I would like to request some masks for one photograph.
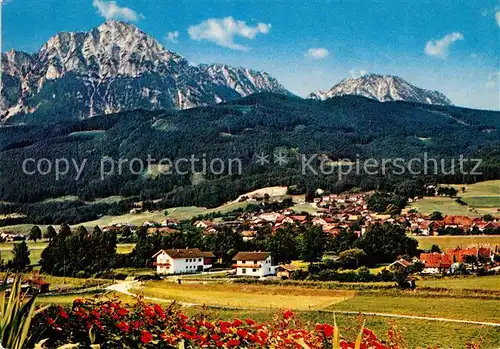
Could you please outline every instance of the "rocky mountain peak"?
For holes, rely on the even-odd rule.
[[[443,94],[439,92],[420,88],[413,85],[398,76],[374,74],[367,74],[356,78],[348,78],[335,85],[329,91],[320,91],[310,94],[308,98],[324,100],[335,96],[350,95],[358,95],[377,100],[381,102],[392,101],[405,101],[429,104],[452,105],[452,102]]]
[[[182,109],[228,101],[258,92],[273,92],[290,94],[278,81],[266,73],[243,68],[233,68],[223,64],[192,66],[180,55],[164,48],[156,39],[130,24],[112,19],[87,32],[64,32],[56,34],[43,45],[39,52],[32,55],[21,52],[14,52],[2,55],[5,65],[2,95],[0,95],[0,106],[3,112],[0,116],[0,121],[16,119],[21,122],[34,119],[39,120],[41,113],[50,119],[53,115],[65,119],[80,119],[110,113],[139,108],[152,109]]]

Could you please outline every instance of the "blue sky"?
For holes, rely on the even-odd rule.
[[[486,109],[500,109],[499,85],[500,51],[500,1],[366,1],[362,0],[342,1],[230,1],[116,0],[4,0],[3,13],[3,51],[14,49],[35,52],[54,34],[61,31],[87,31],[110,18],[117,18],[131,22],[160,41],[166,48],[178,52],[194,64],[218,62],[268,71],[292,92],[302,96],[319,89],[327,89],[344,78],[366,72],[397,75],[420,87],[438,90],[444,93],[457,105]]]

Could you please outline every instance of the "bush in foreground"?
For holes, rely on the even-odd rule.
[[[292,311],[281,312],[274,321],[259,323],[251,319],[236,319],[232,321],[211,321],[203,314],[191,317],[184,315],[174,303],[166,308],[156,305],[148,305],[140,301],[130,307],[123,306],[117,299],[104,300],[75,300],[70,310],[59,307],[51,307],[35,318],[32,330],[39,335],[37,340],[43,339],[36,347],[43,348],[56,348],[69,343],[79,343],[82,347],[119,348],[291,348],[341,348],[388,349],[405,348],[404,343],[395,331],[389,331],[387,341],[380,340],[371,330],[361,327],[355,344],[341,339],[336,324],[317,324],[314,329],[307,329],[295,316]]]

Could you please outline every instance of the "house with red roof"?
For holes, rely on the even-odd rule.
[[[422,253],[420,256],[420,260],[425,266],[422,273],[427,274],[436,274],[449,273],[451,267],[453,263],[450,255],[443,253]]]

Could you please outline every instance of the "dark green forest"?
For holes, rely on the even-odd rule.
[[[391,192],[403,188],[409,188],[408,196],[414,194],[426,183],[461,183],[500,178],[500,113],[455,107],[434,106],[403,102],[383,103],[357,96],[336,97],[322,102],[268,93],[261,93],[225,104],[179,111],[149,111],[139,110],[96,117],[84,120],[42,124],[6,125],[0,128],[0,213],[23,212],[29,216],[22,220],[39,224],[68,222],[73,224],[105,214],[118,214],[128,211],[133,201],[162,199],[153,208],[192,205],[214,207],[241,194],[259,187],[274,185],[294,185],[297,192],[303,193],[320,187],[331,192],[339,192],[355,187]],[[462,155],[466,158],[481,158],[480,175],[418,174],[377,174],[355,173],[339,178],[336,166],[330,174],[301,173],[301,157],[319,154],[312,163],[315,167],[324,159],[335,161],[346,159],[353,161],[369,159],[422,158],[424,153],[429,157],[446,160],[446,169],[450,169],[449,161]],[[198,159],[240,159],[243,172],[214,174],[193,175],[186,163],[179,167],[188,174],[155,174],[149,171],[131,173],[127,164],[122,172],[100,178],[101,159],[109,157],[115,160],[122,159],[169,159],[189,158],[192,154]],[[29,158],[54,163],[58,159],[65,158],[80,165],[86,160],[80,179],[75,180],[77,173],[72,163],[67,173],[56,180],[55,173],[29,175],[23,173],[22,162]],[[92,203],[95,199],[118,195],[128,199],[118,203]],[[69,202],[41,202],[46,199],[75,194],[80,199]],[[283,153],[289,162],[282,167],[272,162],[273,154]],[[256,154],[269,154],[271,162],[263,166],[256,163]]]

